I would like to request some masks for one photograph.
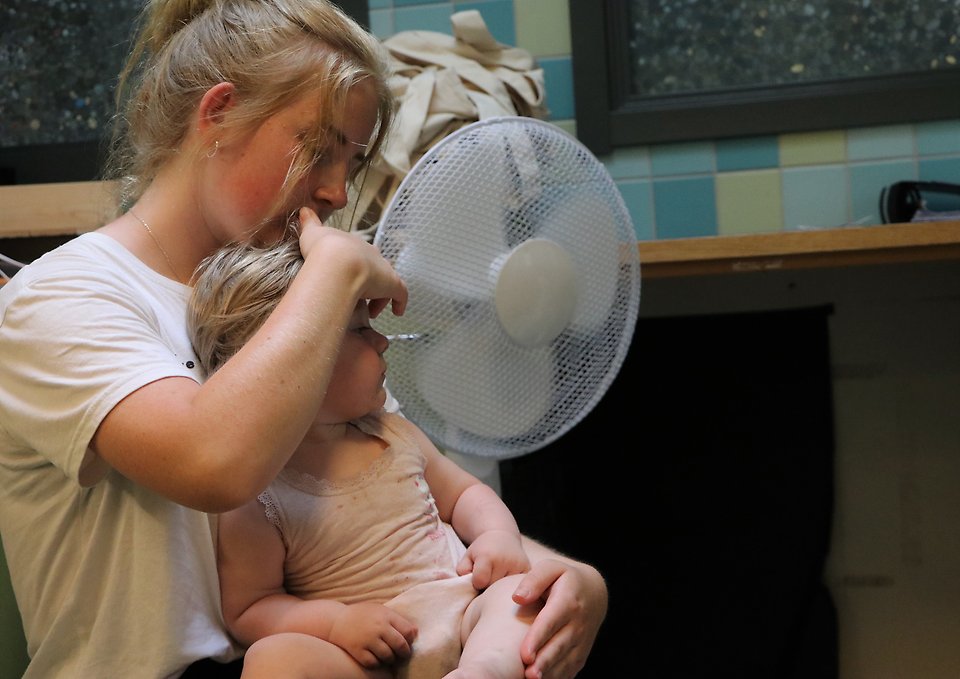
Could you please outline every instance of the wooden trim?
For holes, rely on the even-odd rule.
[[[32,237],[58,235],[74,235],[96,229],[107,221],[115,200],[112,195],[113,182],[95,182],[70,182],[0,186],[0,238]]]
[[[638,246],[642,275],[649,278],[763,271],[785,269],[828,267],[951,259],[960,259],[960,220],[856,227],[847,227],[810,231],[781,232],[640,242]]]

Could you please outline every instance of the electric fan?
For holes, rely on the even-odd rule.
[[[391,341],[386,385],[403,410],[440,447],[469,456],[503,460],[543,448],[573,427],[599,402],[616,375],[629,349],[639,307],[640,276],[636,234],[618,190],[601,162],[576,139],[550,124],[529,117],[490,117],[458,129],[428,150],[404,178],[383,214],[373,242],[408,284],[409,302],[403,317],[386,311],[373,322]]]

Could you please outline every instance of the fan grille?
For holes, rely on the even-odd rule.
[[[458,130],[428,151],[401,183],[378,228],[375,243],[408,284],[410,295],[407,313],[399,318],[386,311],[373,323],[391,339],[387,385],[405,413],[439,445],[466,454],[500,458],[515,457],[545,446],[573,427],[600,401],[622,364],[631,341],[639,304],[640,276],[635,233],[622,199],[606,169],[581,143],[554,126],[528,117],[489,118]],[[570,321],[556,337],[537,346],[521,346],[504,330],[495,305],[496,284],[503,264],[519,245],[533,238],[550,240],[568,252],[575,272],[576,296]],[[542,311],[531,307],[531,319]]]

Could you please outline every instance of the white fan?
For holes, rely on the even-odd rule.
[[[495,117],[462,127],[433,146],[404,178],[383,215],[374,242],[409,285],[408,312],[398,318],[386,310],[374,323],[389,339],[387,386],[406,416],[419,425],[439,446],[466,455],[503,460],[543,448],[577,424],[600,400],[618,372],[629,349],[639,307],[640,275],[636,235],[620,194],[602,163],[575,139],[553,125],[528,117]]]

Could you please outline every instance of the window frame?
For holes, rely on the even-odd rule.
[[[960,66],[936,70],[779,85],[763,85],[660,96],[631,96],[628,46],[629,16],[626,0],[569,0],[576,125],[578,138],[596,154],[607,154],[616,147],[871,126],[960,118]]]

